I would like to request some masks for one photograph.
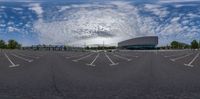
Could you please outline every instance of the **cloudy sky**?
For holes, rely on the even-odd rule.
[[[169,44],[173,40],[177,40],[186,43],[190,43],[194,39],[200,40],[200,0],[109,0],[63,0],[18,0],[16,3],[16,0],[0,0],[0,39],[6,40],[10,39],[14,39],[18,41],[24,45],[47,44],[70,45],[78,46],[82,46],[85,44],[101,44],[103,43],[111,45],[116,45],[118,41],[126,40],[132,38],[144,36],[159,36],[159,45],[165,45]]]

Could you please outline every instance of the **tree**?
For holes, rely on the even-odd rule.
[[[198,43],[199,46],[199,50],[200,48],[200,41],[199,39],[199,45]]]
[[[6,48],[6,44],[4,40],[0,40],[0,49],[5,49]]]
[[[193,49],[197,49],[199,45],[197,41],[198,40],[193,40],[191,43],[191,48]]]
[[[179,42],[175,41],[174,41],[171,42],[171,46],[174,50],[175,49],[179,48]]]
[[[7,49],[12,49],[21,48],[21,43],[20,45],[17,41],[13,40],[9,40],[8,43],[7,47],[9,48]]]
[[[188,44],[176,41],[172,41],[171,44],[171,48],[176,49],[183,49],[190,48],[190,44],[189,46]]]
[[[23,46],[22,45],[18,43],[16,47],[18,49],[19,49]]]

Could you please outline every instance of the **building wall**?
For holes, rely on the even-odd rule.
[[[145,36],[147,37],[142,37],[131,39],[124,41],[118,43],[118,47],[125,48],[139,48],[137,49],[144,48],[156,48],[154,47],[158,45],[158,37],[156,36]]]

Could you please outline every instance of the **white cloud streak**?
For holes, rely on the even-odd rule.
[[[199,2],[200,0],[159,0],[159,3],[177,3],[190,2]]]
[[[158,17],[162,18],[169,14],[169,11],[166,10],[166,8],[164,8],[160,5],[152,4],[145,4],[145,9],[146,11],[150,11],[155,15],[160,16]]]
[[[30,8],[28,9],[35,11],[39,18],[42,18],[43,16],[43,12],[44,12],[42,7],[41,7],[40,3],[30,3],[29,6]]]

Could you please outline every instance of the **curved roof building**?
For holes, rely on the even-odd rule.
[[[128,49],[155,49],[158,44],[158,36],[147,36],[143,37],[140,37],[131,39],[124,41],[118,43],[118,47]]]

